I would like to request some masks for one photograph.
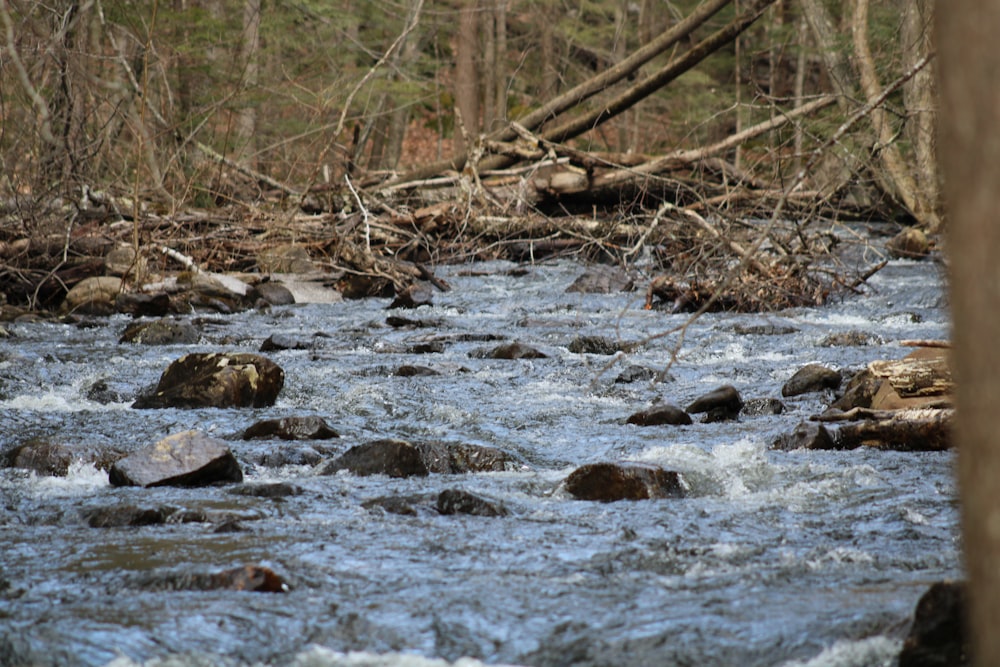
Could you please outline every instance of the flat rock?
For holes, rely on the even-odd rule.
[[[634,413],[626,419],[626,423],[642,426],[669,425],[688,425],[693,423],[689,414],[678,407],[671,404],[664,403],[652,407],[646,410]]]
[[[138,451],[117,461],[109,472],[110,483],[114,486],[200,486],[221,482],[242,482],[243,474],[227,443],[197,431],[190,430],[168,436],[154,445]]]
[[[608,502],[622,500],[636,500],[658,498],[682,498],[686,493],[685,485],[679,473],[666,470],[656,465],[632,462],[602,462],[582,466],[573,471],[565,481],[565,489],[577,499]]]
[[[91,528],[109,528],[116,527],[157,525],[165,523],[169,513],[162,508],[142,508],[129,504],[121,504],[116,506],[104,507],[91,510],[84,513],[84,517]]]
[[[273,405],[284,383],[284,371],[276,364],[263,356],[246,353],[229,354],[217,353],[193,353],[175,360],[164,372],[152,393],[138,398],[133,404],[134,408],[264,407]]]
[[[576,336],[567,346],[568,351],[577,354],[613,355],[621,351],[629,351],[635,348],[635,344],[624,341],[616,340],[603,336],[598,336],[587,335],[583,336]]]
[[[135,583],[140,589],[153,591],[199,591],[222,590],[273,593],[284,593],[291,590],[285,579],[269,568],[257,565],[247,565],[241,567],[233,568],[214,573],[174,573],[160,574],[156,573],[144,575]]]
[[[535,348],[518,342],[504,344],[487,351],[473,353],[473,356],[485,358],[514,360],[515,359],[534,359],[547,358],[548,356]]]
[[[194,344],[200,341],[201,335],[200,331],[189,322],[164,318],[155,320],[137,322],[127,326],[119,339],[119,343],[127,343],[151,345],[186,344]]]
[[[309,440],[316,440],[338,438],[339,434],[320,417],[316,416],[296,416],[283,418],[258,421],[245,430],[242,437],[246,440],[255,439]]]
[[[329,463],[321,470],[321,474],[333,474],[341,470],[347,470],[358,475],[384,474],[393,477],[425,476],[431,473],[452,474],[505,470],[516,463],[510,455],[496,448],[469,444],[432,442],[415,444],[399,439],[381,439],[355,446]]]

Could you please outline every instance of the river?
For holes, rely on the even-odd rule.
[[[67,477],[44,477],[13,469],[0,469],[0,663],[7,665],[444,665],[469,656],[462,664],[830,666],[892,665],[919,595],[935,580],[962,577],[953,452],[773,451],[773,440],[825,406],[829,394],[785,399],[786,413],[729,422],[643,428],[624,424],[625,417],[662,399],[680,406],[723,384],[734,384],[745,398],[779,397],[782,384],[806,362],[848,370],[908,353],[899,340],[949,337],[947,305],[940,270],[929,262],[893,261],[856,294],[823,306],[763,315],[708,314],[691,326],[663,383],[614,381],[628,363],[663,370],[679,340],[675,334],[656,337],[608,367],[612,357],[571,353],[566,346],[576,336],[593,334],[631,342],[672,329],[687,317],[643,309],[641,293],[582,294],[563,291],[585,268],[569,260],[523,266],[497,263],[437,267],[454,289],[433,294],[434,306],[403,312],[387,311],[388,299],[299,304],[226,316],[199,316],[200,344],[153,347],[117,343],[128,320],[120,315],[79,325],[16,322],[0,348],[0,452],[34,437],[95,451],[140,449],[181,430],[197,429],[229,441],[249,483],[291,482],[303,493],[275,499],[232,494],[230,488],[114,488],[93,464],[74,462]],[[191,351],[254,351],[273,333],[308,342],[308,348],[265,353],[285,370],[286,382],[275,407],[243,410],[132,410],[129,402],[176,358]],[[327,458],[356,444],[383,437],[490,445],[515,455],[521,464],[505,472],[399,479],[318,474],[317,452]],[[573,500],[560,484],[579,464],[634,459],[681,472],[690,488],[686,498],[604,503]],[[287,594],[159,589],[142,584],[152,576],[213,572],[246,564],[269,566],[291,584]],[[503,503],[509,516],[440,515],[429,509],[406,517],[362,504],[378,496],[430,494],[457,487]],[[322,415],[342,436],[319,444],[241,440],[240,433],[257,420],[294,415]],[[90,528],[87,512],[120,504],[172,508],[203,520],[137,527]],[[549,355],[545,359],[497,360],[475,355],[503,338],[532,345]],[[822,346],[828,334],[852,331],[872,334],[875,345]],[[97,403],[87,393],[103,379],[122,399]],[[398,377],[401,364],[430,365],[440,376]],[[390,314],[419,319],[430,327],[396,328],[385,324]],[[440,352],[417,354],[414,345],[436,343]],[[287,453],[284,466],[267,463],[278,449]],[[217,531],[235,520],[240,532]]]

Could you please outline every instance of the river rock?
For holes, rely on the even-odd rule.
[[[509,513],[502,503],[491,501],[469,492],[461,489],[445,489],[437,496],[436,507],[438,512],[443,515],[464,514],[491,517],[507,516]]]
[[[842,382],[842,377],[839,372],[819,364],[807,364],[796,372],[785,384],[782,388],[782,396],[791,397],[807,393],[818,392],[828,389],[836,390]]]
[[[780,436],[771,446],[775,449],[783,450],[808,449],[829,450],[838,448],[835,438],[823,425],[812,422],[801,422],[791,433]]]
[[[418,448],[407,441],[395,439],[380,439],[352,447],[346,452],[324,466],[320,473],[326,475],[334,474],[342,470],[347,470],[356,475],[364,476],[382,474],[398,478],[413,476],[427,476],[429,472]]]
[[[401,365],[393,374],[399,377],[424,377],[441,375],[440,372],[429,367],[417,365]]]
[[[659,466],[635,462],[604,462],[584,465],[573,471],[565,481],[565,489],[577,499],[609,502],[623,500],[636,500],[658,498],[679,498],[686,494],[686,486],[679,473],[666,470]]]
[[[268,305],[276,306],[291,305],[296,303],[295,296],[289,288],[280,282],[266,281],[254,285],[248,293],[248,298],[254,299],[255,305],[260,305],[261,300]]]
[[[154,591],[200,591],[223,590],[276,593],[284,593],[290,590],[289,584],[279,575],[269,568],[258,565],[247,565],[214,573],[173,573],[163,574],[157,573],[144,575],[135,583],[140,589]]]
[[[272,499],[300,495],[305,491],[299,486],[289,482],[276,482],[269,483],[240,484],[228,490],[229,494],[241,496],[265,498]]]
[[[917,228],[910,227],[900,232],[886,243],[886,248],[891,256],[896,258],[922,259],[930,253],[930,243],[925,233]]]
[[[339,434],[319,416],[295,416],[282,418],[258,421],[245,430],[242,436],[244,440],[257,439],[307,440],[317,440],[338,438]]]
[[[221,482],[240,482],[244,479],[240,467],[226,442],[192,430],[171,435],[152,446],[136,452],[117,461],[112,467],[109,474],[110,483],[115,486],[200,486]]]
[[[862,346],[881,345],[884,341],[877,335],[857,330],[842,332],[834,332],[824,337],[818,344],[818,346],[825,347],[855,347]]]
[[[577,277],[570,286],[566,288],[565,293],[594,293],[607,294],[622,291],[632,291],[635,286],[634,280],[621,267],[606,265],[594,265],[586,269],[584,273]]]
[[[397,293],[394,299],[387,308],[391,309],[410,309],[432,305],[432,286],[428,283],[418,282],[408,286]]]
[[[493,472],[504,471],[517,464],[517,461],[504,451],[493,447],[460,443],[424,442],[416,445],[429,472],[445,474],[459,474],[475,472]]]
[[[121,278],[110,276],[97,276],[84,279],[78,283],[67,293],[62,306],[62,311],[71,313],[97,315],[107,315],[116,311],[114,306],[117,295],[122,291],[123,283]]]
[[[87,399],[104,405],[115,403],[123,403],[132,400],[135,395],[135,387],[120,380],[111,378],[99,378],[92,383],[87,389],[86,394]]]
[[[118,343],[130,343],[152,345],[185,344],[194,344],[199,342],[201,334],[196,327],[189,322],[163,318],[158,320],[137,322],[127,326],[119,339]]]
[[[265,451],[247,454],[245,459],[254,464],[269,467],[280,467],[292,465],[301,466],[314,466],[331,457],[335,452],[325,447],[317,447],[316,445],[300,446],[270,447]]]
[[[320,474],[334,474],[343,469],[358,475],[384,474],[393,477],[425,476],[431,473],[448,474],[489,471],[501,471],[516,463],[509,455],[495,448],[476,445],[432,442],[415,444],[399,439],[381,439],[352,447],[339,457],[324,466]]]
[[[114,306],[116,312],[131,315],[135,317],[163,317],[171,311],[172,304],[170,296],[165,292],[148,293],[134,292],[124,292],[118,294],[115,299]]]
[[[611,355],[621,351],[629,351],[635,347],[635,344],[623,341],[614,340],[604,336],[591,336],[577,336],[567,346],[568,351],[577,354],[584,354]]]
[[[418,508],[428,504],[433,498],[433,496],[421,495],[410,495],[406,496],[382,496],[364,501],[362,507],[369,510],[373,510],[378,508],[388,513],[406,516],[414,516],[418,515]]]
[[[653,369],[637,365],[627,365],[614,380],[615,383],[626,384],[639,381],[652,380],[657,377],[658,371]]]
[[[737,418],[743,406],[743,401],[737,389],[731,385],[723,385],[695,399],[685,410],[689,413],[694,414],[705,413],[705,422],[714,422],[732,420]]]
[[[101,528],[156,525],[164,524],[169,513],[163,508],[142,508],[129,504],[121,504],[116,506],[104,507],[91,510],[84,513],[84,517],[91,528]]]
[[[66,476],[73,458],[73,454],[69,448],[63,445],[41,441],[30,441],[15,447],[7,452],[5,459],[5,467],[29,470],[39,475],[50,476]]]
[[[139,408],[263,407],[273,405],[284,383],[284,372],[278,365],[262,356],[246,353],[192,353],[174,361],[162,375],[153,393],[138,398],[132,407]]]
[[[515,360],[516,359],[533,359],[548,358],[548,356],[535,348],[518,342],[514,342],[498,346],[488,351],[480,351],[472,353],[472,356],[485,358]]]
[[[748,416],[756,416],[775,415],[782,414],[786,408],[785,404],[778,399],[774,398],[753,398],[745,401],[742,408],[741,413]]]
[[[291,244],[263,250],[257,257],[257,264],[261,273],[283,273],[306,274],[318,271],[318,267],[313,263],[308,249],[303,246]]]
[[[971,664],[970,653],[971,649],[967,626],[967,601],[966,585],[961,582],[946,581],[934,583],[922,596],[917,604],[912,625],[899,656],[898,667],[960,667]]]
[[[668,403],[664,403],[652,407],[646,410],[634,413],[626,419],[626,423],[641,426],[668,425],[688,425],[693,423],[689,414],[678,407]]]
[[[312,340],[285,334],[277,333],[270,336],[262,342],[259,351],[264,352],[288,350],[305,350],[312,349],[314,345]]]

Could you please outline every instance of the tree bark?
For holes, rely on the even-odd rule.
[[[261,14],[261,0],[244,0],[243,22],[239,53],[241,63],[243,67],[242,86],[245,91],[255,92],[259,77],[259,58]],[[237,159],[251,168],[256,169],[257,137],[257,112],[256,105],[252,103],[246,103],[237,112],[235,122],[236,152]]]
[[[988,666],[1000,664],[1000,634],[995,631],[1000,612],[1000,496],[996,491],[996,482],[1000,477],[1000,432],[997,428],[997,407],[1000,403],[1000,315],[1000,276],[997,259],[1000,254],[1000,226],[994,222],[1000,203],[1000,145],[996,129],[1000,121],[1000,52],[994,43],[1000,31],[1000,1],[954,0],[936,15],[941,97],[941,159],[950,218],[948,222],[953,330],[957,413],[956,434],[965,562],[969,583],[973,664]]]
[[[480,104],[476,62],[478,24],[476,3],[463,3],[459,16],[459,25],[456,39],[457,43],[455,77],[455,104],[464,127],[455,126],[454,139],[457,153],[466,153],[471,147],[465,144],[465,135],[474,140],[479,133]]]

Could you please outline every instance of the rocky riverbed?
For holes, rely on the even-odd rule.
[[[775,444],[834,402],[844,387],[827,379],[810,392],[782,394],[800,369],[817,363],[845,380],[875,361],[901,358],[912,351],[900,341],[946,339],[947,315],[940,275],[931,263],[896,260],[870,279],[863,292],[826,305],[762,315],[711,313],[682,329],[688,315],[643,309],[645,293],[613,290],[602,294],[567,291],[589,268],[570,261],[525,265],[502,263],[438,267],[451,289],[393,305],[391,298],[268,304],[228,315],[198,313],[172,319],[161,345],[124,337],[133,320],[122,314],[58,322],[11,322],[0,360],[0,449],[11,466],[0,471],[0,661],[4,664],[100,665],[174,657],[182,664],[403,664],[419,658],[533,665],[708,664],[777,665],[889,665],[897,658],[918,597],[936,580],[961,577],[952,451],[782,449]],[[156,402],[164,372],[185,355],[260,357],[281,369],[282,381],[269,398],[204,407]],[[216,479],[129,477],[143,457],[178,459],[192,432],[216,453]],[[225,382],[246,399],[236,366],[258,379],[266,375],[259,363],[226,363]]]

